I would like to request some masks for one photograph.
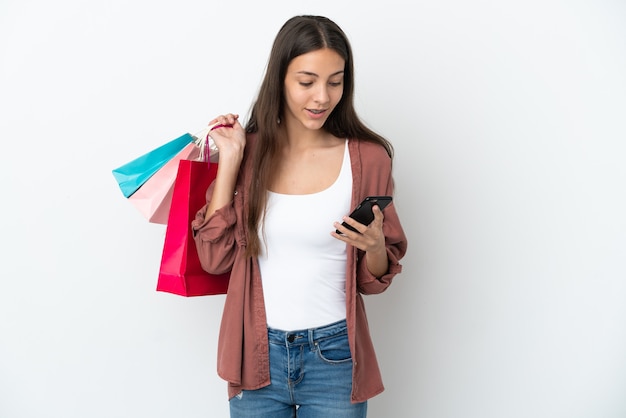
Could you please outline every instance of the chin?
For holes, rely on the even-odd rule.
[[[319,130],[323,128],[326,122],[326,119],[322,120],[311,120],[304,122],[303,120],[303,123],[304,127],[310,130]]]

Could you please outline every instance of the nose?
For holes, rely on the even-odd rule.
[[[314,99],[316,103],[323,104],[325,104],[329,102],[330,98],[329,99],[328,87],[325,83],[320,83],[318,88],[315,93]]]

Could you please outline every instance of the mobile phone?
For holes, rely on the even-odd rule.
[[[372,209],[372,205],[377,205],[382,211],[392,200],[392,196],[368,196],[357,206],[349,216],[364,225],[369,225],[374,219],[374,215]],[[344,222],[341,225],[355,232],[359,232],[351,226]],[[338,229],[336,232],[341,233]]]

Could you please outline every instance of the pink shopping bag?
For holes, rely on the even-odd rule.
[[[171,205],[174,185],[178,169],[179,162],[182,160],[194,160],[198,158],[200,153],[200,148],[194,143],[190,143],[177,154],[153,175],[135,192],[131,195],[128,199],[139,212],[151,223],[163,224],[167,224]]]

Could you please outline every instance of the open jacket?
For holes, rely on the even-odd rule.
[[[205,221],[206,206],[200,209],[192,223],[197,249],[203,268],[214,275],[230,271],[230,282],[226,297],[219,336],[217,369],[219,376],[228,382],[228,393],[229,399],[243,390],[254,390],[270,384],[268,340],[264,300],[261,277],[257,259],[245,256],[247,241],[245,228],[248,204],[248,186],[251,179],[251,156],[255,141],[255,134],[248,135],[246,147],[232,202],[218,210]],[[378,279],[368,272],[363,252],[351,246],[347,253],[346,289],[346,314],[349,342],[353,363],[352,391],[351,402],[362,402],[382,392],[384,388],[368,326],[362,294],[375,294],[383,292],[391,283],[393,277],[402,271],[399,262],[406,252],[407,241],[394,206],[390,204],[384,211],[384,231],[389,262],[388,272]],[[349,139],[348,145],[351,163],[353,181],[351,202],[353,208],[367,195],[393,195],[393,183],[390,157],[382,146],[371,142]],[[207,202],[211,200],[213,185],[206,190]]]

